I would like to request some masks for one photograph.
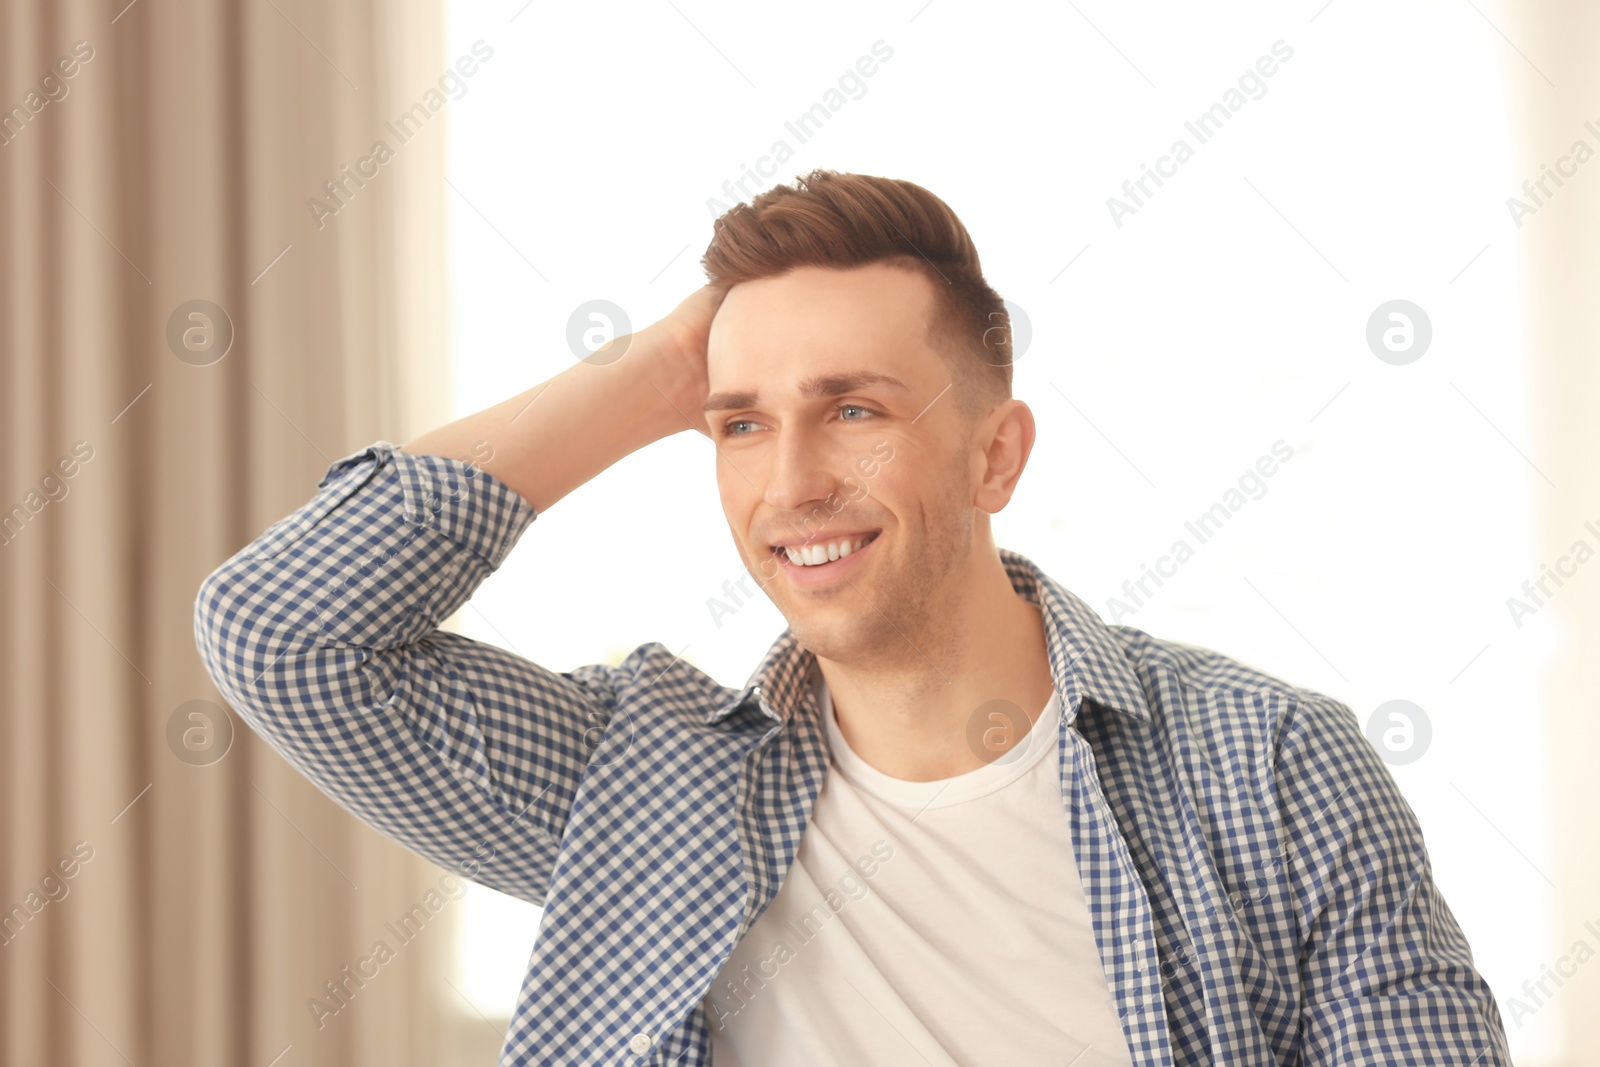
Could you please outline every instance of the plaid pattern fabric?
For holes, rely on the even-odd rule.
[[[785,629],[743,689],[729,689],[650,642],[619,663],[554,672],[501,649],[436,629],[499,564],[536,516],[503,482],[453,460],[408,454],[380,441],[333,464],[314,498],[224,563],[199,589],[194,626],[203,663],[233,708],[280,754],[357,817],[438,864],[545,909],[500,1065],[707,1065],[711,1054],[702,998],[733,947],[772,900],[790,866],[827,770],[825,739],[811,687],[817,663]],[[1418,821],[1347,706],[1209,651],[1110,625],[1018,553],[1001,550],[1013,587],[1043,610],[1053,680],[1063,699],[1061,790],[1104,968],[1136,1065],[1509,1065],[1501,1017],[1458,924],[1435,886]]]

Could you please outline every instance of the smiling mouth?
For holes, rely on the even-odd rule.
[[[773,555],[782,562],[799,567],[821,566],[859,551],[878,537],[882,531],[873,532],[792,546],[784,545],[769,546]]]

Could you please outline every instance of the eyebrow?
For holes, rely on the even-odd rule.
[[[804,400],[846,394],[864,385],[885,384],[908,390],[908,386],[894,376],[868,371],[858,371],[838,374],[815,376],[800,382],[799,393]],[[703,404],[703,413],[757,406],[760,394],[754,390],[737,390],[712,393]]]

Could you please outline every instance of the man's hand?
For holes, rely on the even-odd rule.
[[[653,364],[649,369],[650,379],[665,400],[683,415],[698,432],[711,436],[702,408],[709,391],[707,368],[707,346],[711,322],[726,293],[708,285],[692,293],[665,317],[643,330],[635,340],[647,343],[641,346]]]

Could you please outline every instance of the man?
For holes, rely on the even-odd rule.
[[[1007,317],[963,225],[941,200],[910,182],[819,171],[724,215],[703,261],[711,283],[652,326],[529,391],[397,448],[380,442],[334,464],[316,496],[208,577],[197,600],[197,644],[218,686],[256,731],[324,790],[370,824],[444,866],[473,861],[478,880],[546,909],[501,1064],[808,1065],[1509,1064],[1501,1019],[1456,921],[1436,889],[1416,818],[1346,706],[1206,650],[1111,626],[1022,555],[995,547],[989,521],[1013,495],[1036,437],[1031,410],[1013,397]],[[722,508],[745,566],[790,623],[743,690],[729,690],[651,642],[621,662],[559,672],[437,628],[499,564],[537,515],[632,451],[690,427],[712,438]],[[607,538],[649,563],[651,515]],[[1103,522],[1115,508],[1079,500]]]

